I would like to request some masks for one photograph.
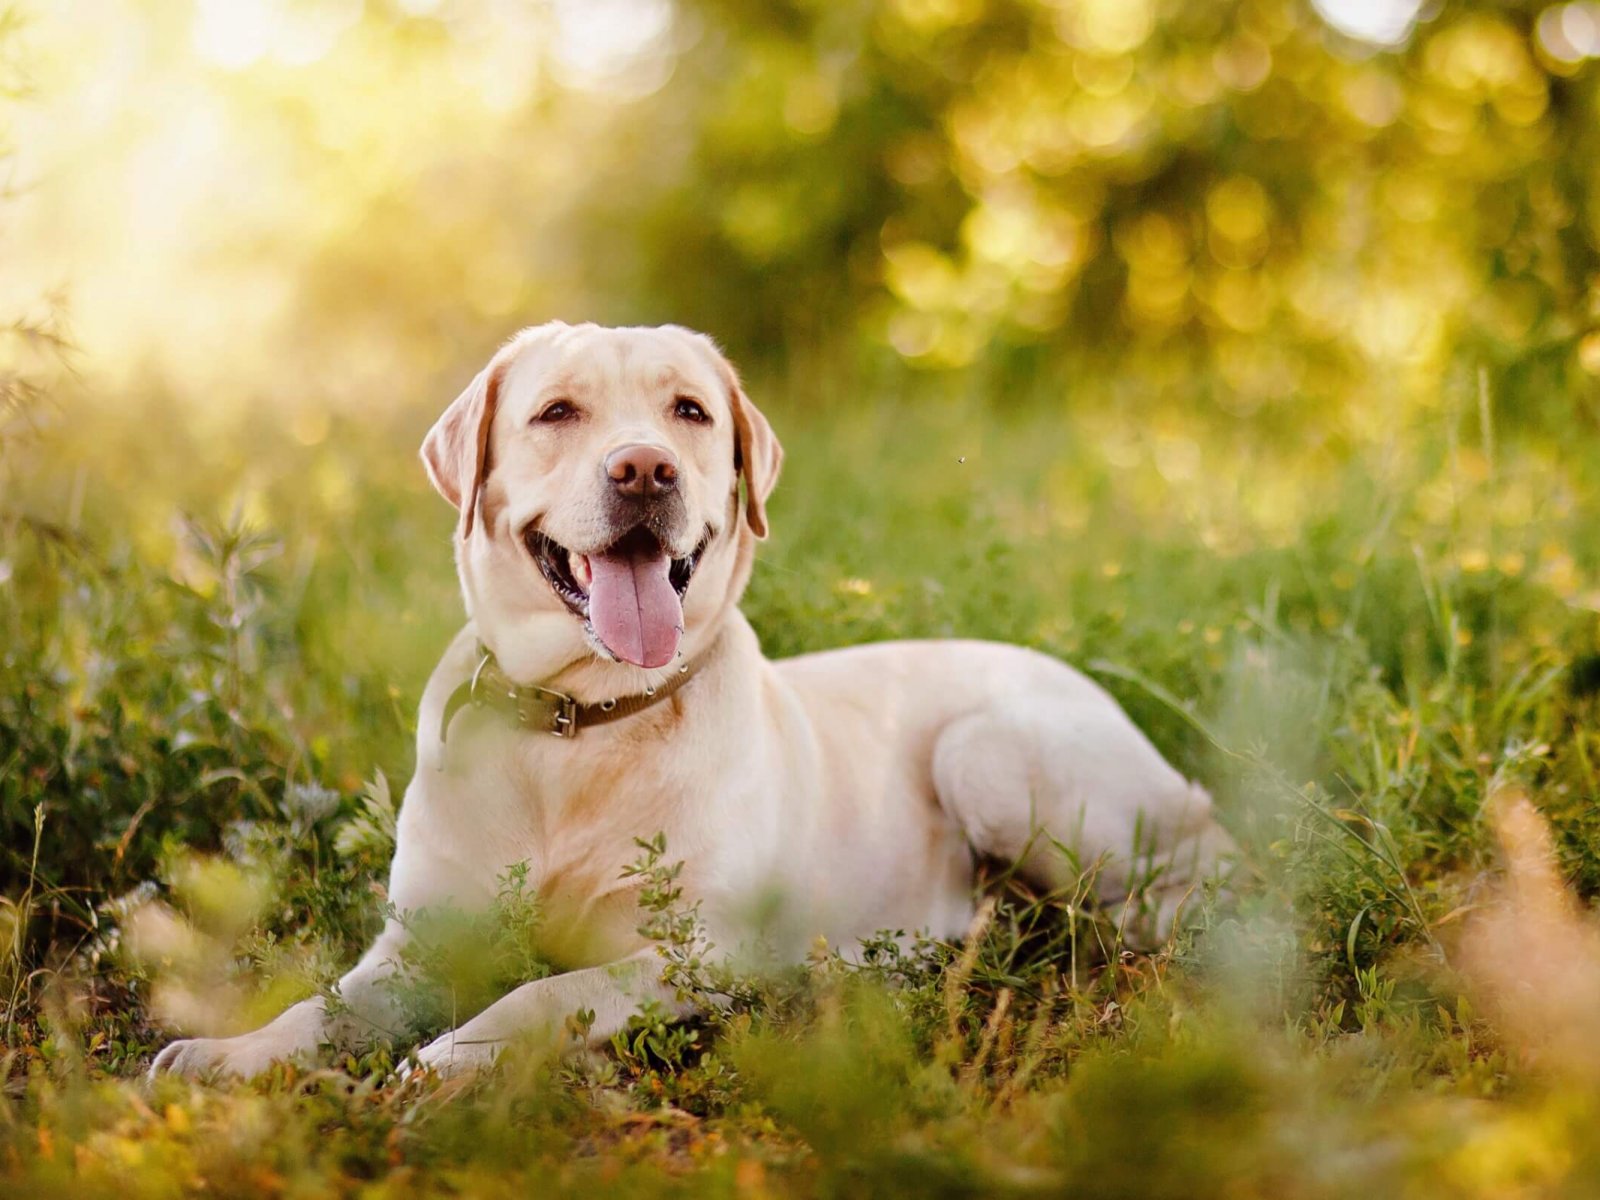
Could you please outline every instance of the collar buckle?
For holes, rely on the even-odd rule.
[[[535,685],[523,685],[513,690],[519,724],[536,728],[545,725],[545,731],[556,737],[565,739],[574,737],[578,733],[577,703],[572,696],[556,690]],[[550,710],[546,720],[539,720],[546,715],[537,710],[547,705]],[[535,694],[541,702],[535,706],[528,704]]]
[[[556,698],[555,709],[552,719],[550,733],[557,738],[571,738],[578,733],[577,706],[573,697],[559,692],[549,693]]]

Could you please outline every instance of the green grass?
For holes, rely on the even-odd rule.
[[[1499,900],[1491,797],[1520,790],[1549,820],[1560,874],[1586,902],[1600,890],[1594,609],[1600,556],[1591,434],[1497,433],[1491,407],[1471,402],[1410,415],[1381,445],[1330,432],[1314,443],[1169,403],[1136,410],[1043,399],[1010,411],[944,398],[916,383],[877,407],[792,401],[773,414],[789,455],[746,608],[772,656],[896,636],[981,636],[1039,646],[1101,677],[1173,761],[1211,787],[1248,857],[1239,897],[1159,955],[1123,952],[1107,918],[997,882],[998,909],[972,942],[905,955],[878,944],[860,967],[823,955],[805,972],[742,982],[732,1010],[679,1028],[646,1019],[609,1053],[557,1064],[521,1053],[480,1084],[393,1084],[393,1050],[227,1086],[139,1079],[164,1038],[152,1006],[192,999],[201,1018],[242,1028],[333,979],[373,930],[388,842],[385,800],[409,775],[415,703],[459,616],[445,510],[413,459],[427,413],[339,423],[313,448],[292,442],[264,416],[203,424],[155,402],[75,408],[74,425],[32,444],[0,511],[0,804],[8,1099],[0,1111],[0,1189],[15,1195],[708,1195],[1477,1196],[1583,1194],[1600,1189],[1596,1078],[1522,1036],[1495,970],[1472,966],[1471,929]],[[500,913],[512,939],[534,922],[513,888]],[[1594,1033],[1594,1010],[1556,1009],[1571,1039]],[[1528,987],[1549,992],[1563,965],[1529,959]],[[154,893],[174,916],[130,917]]]

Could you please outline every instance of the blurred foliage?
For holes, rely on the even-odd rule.
[[[956,0],[757,5],[709,2],[683,6],[696,31],[660,101],[641,108],[639,146],[667,145],[639,186],[608,185],[628,206],[601,227],[649,230],[611,245],[617,258],[646,255],[645,294],[735,337],[741,348],[862,329],[917,363],[956,365],[995,358],[1108,369],[1133,358],[1167,382],[1204,368],[1213,400],[1241,414],[1280,402],[1356,401],[1352,382],[1371,386],[1370,408],[1352,414],[1356,429],[1375,430],[1389,404],[1433,394],[1439,373],[1460,355],[1594,397],[1584,368],[1600,369],[1600,335],[1577,348],[1596,323],[1595,274],[1600,212],[1592,167],[1597,75],[1560,32],[1566,7],[1516,3],[1437,5],[1400,48],[1374,48],[1340,36],[1298,0]],[[1593,11],[1579,4],[1568,27],[1586,30]]]
[[[159,371],[226,403],[275,402],[304,442],[329,437],[328,406],[376,414],[425,383],[437,400],[515,323],[544,315],[687,323],[716,332],[749,367],[846,365],[838,390],[860,388],[864,366],[972,367],[997,398],[1040,391],[1151,410],[1197,403],[1229,413],[1313,420],[1326,436],[1383,437],[1393,408],[1437,402],[1440,384],[1469,389],[1480,365],[1518,402],[1508,417],[1556,431],[1572,409],[1593,424],[1600,362],[1600,201],[1594,176],[1600,12],[1589,2],[1323,3],[1327,13],[1389,13],[1388,45],[1343,34],[1304,0],[781,0],[616,0],[508,5],[485,0],[258,0],[151,6],[76,0],[33,30],[42,106],[19,124],[39,195],[24,202],[18,272],[38,285],[70,282],[85,331],[115,372]],[[149,287],[167,291],[160,306],[137,303]]]

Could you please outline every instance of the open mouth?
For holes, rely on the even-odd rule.
[[[554,592],[614,657],[641,667],[661,667],[674,659],[683,630],[682,599],[712,535],[709,527],[697,547],[684,558],[671,558],[655,534],[641,524],[598,553],[586,556],[567,549],[530,526],[524,533],[524,543]]]

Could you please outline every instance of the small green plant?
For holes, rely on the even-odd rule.
[[[481,913],[446,905],[401,913],[389,905],[388,916],[404,925],[407,935],[386,985],[423,1039],[459,1025],[515,987],[549,976],[553,970],[540,945],[542,914],[537,896],[528,889],[528,864],[517,862],[500,874],[493,902]]]

